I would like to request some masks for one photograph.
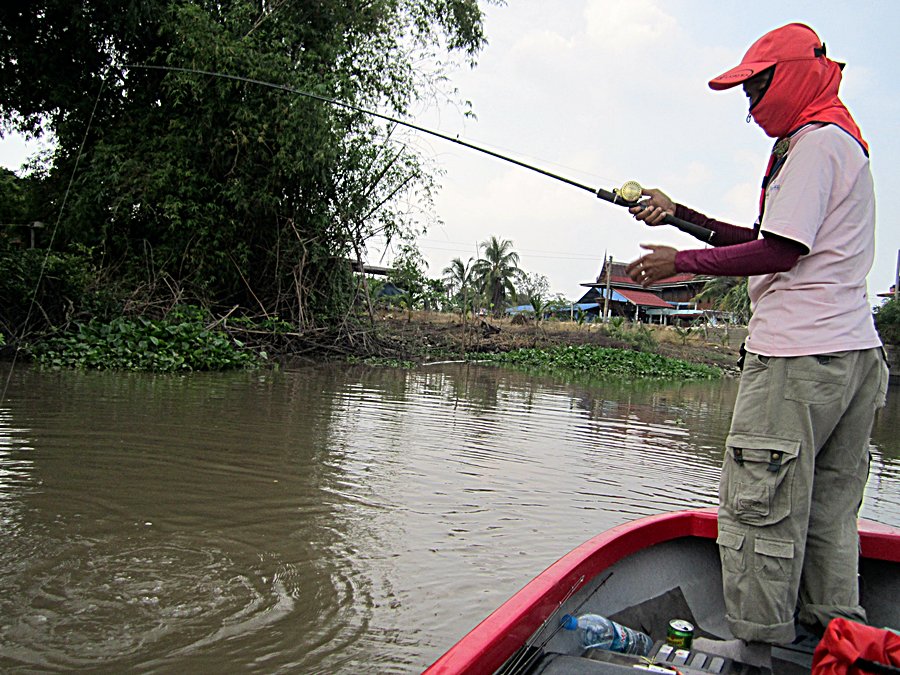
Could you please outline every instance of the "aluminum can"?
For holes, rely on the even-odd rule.
[[[677,649],[690,649],[691,647],[694,635],[694,626],[690,622],[680,619],[674,619],[668,622],[666,640],[667,644]]]

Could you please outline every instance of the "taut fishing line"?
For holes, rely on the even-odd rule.
[[[32,312],[37,301],[37,295],[41,284],[52,247],[53,242],[57,233],[78,168],[95,115],[99,104],[100,98],[105,87],[105,77],[101,77],[101,85],[94,103],[74,164],[55,223],[52,229],[40,267],[38,277],[26,315],[25,319],[22,325],[22,333],[14,346],[12,362],[0,397],[0,407],[5,403],[8,389],[14,372],[19,350],[18,342],[21,340],[28,325]]]
[[[191,68],[155,65],[132,64],[124,67],[202,75],[236,81],[276,89],[382,119],[447,141],[516,165],[589,192],[608,202],[625,207],[636,206],[642,195],[642,187],[635,181],[627,181],[621,188],[610,190],[592,187],[489,149],[461,139],[411,122],[335,99],[285,85],[242,76]],[[674,216],[666,214],[662,222],[673,226],[705,242],[710,242],[714,235],[712,231]]]
[[[621,188],[610,190],[592,187],[489,149],[414,123],[348,103],[285,85],[242,76],[198,69],[171,66],[131,64],[125,68],[178,72],[232,80],[279,90],[371,116],[424,133],[516,165],[589,192],[606,201],[624,207],[631,207],[637,205],[642,195],[640,184],[635,181],[627,181]],[[59,226],[99,103],[105,84],[105,78],[101,78],[101,86],[94,103],[66,190],[48,244],[22,330],[26,328],[37,300],[37,296],[55,236]],[[712,240],[714,233],[707,229],[667,214],[662,221],[707,242]],[[4,404],[18,356],[18,346],[15,346],[10,370],[0,394],[0,405]]]

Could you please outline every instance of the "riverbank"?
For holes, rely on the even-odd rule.
[[[377,315],[375,332],[376,337],[369,351],[369,358],[389,358],[417,363],[439,360],[463,359],[473,354],[507,352],[519,349],[546,349],[555,347],[584,345],[624,349],[639,349],[692,363],[715,366],[730,374],[738,374],[736,363],[740,345],[746,335],[746,328],[679,329],[661,326],[595,325],[563,321],[547,321],[540,324],[488,317],[464,320],[459,315],[431,312],[392,312]]]
[[[737,374],[736,359],[747,330],[736,328],[679,328],[626,323],[621,320],[595,325],[570,321],[546,321],[539,324],[521,318],[463,317],[453,314],[418,311],[380,312],[373,317],[300,333],[286,322],[275,319],[263,321],[224,317],[216,320],[197,308],[185,307],[159,320],[120,317],[109,323],[90,321],[72,330],[25,346],[22,352],[42,366],[57,369],[107,369],[173,372],[263,367],[269,364],[285,368],[327,361],[345,361],[410,366],[439,361],[479,360],[524,350],[535,351],[527,359],[545,361],[552,370],[550,352],[565,347],[602,348],[664,357],[702,366],[712,366],[730,374]],[[11,357],[16,347],[6,347],[0,357]]]

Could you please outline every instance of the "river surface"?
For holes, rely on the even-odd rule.
[[[577,383],[484,367],[447,364],[411,370],[322,366],[290,372],[160,376],[114,373],[45,373],[17,366],[0,410],[0,671],[417,673],[540,571],[592,535],[640,515],[715,504],[719,463],[738,383],[732,380],[694,384],[612,385]],[[863,516],[900,526],[900,391],[893,389],[888,406],[878,417]],[[0,372],[7,383],[8,363]]]

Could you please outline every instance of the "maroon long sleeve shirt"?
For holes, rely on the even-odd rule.
[[[789,271],[801,256],[807,253],[805,246],[792,240],[775,236],[764,236],[760,239],[758,229],[737,226],[713,219],[682,205],[677,204],[675,216],[716,232],[713,241],[715,248],[686,250],[676,253],[675,263],[676,271],[719,276],[749,276]]]

